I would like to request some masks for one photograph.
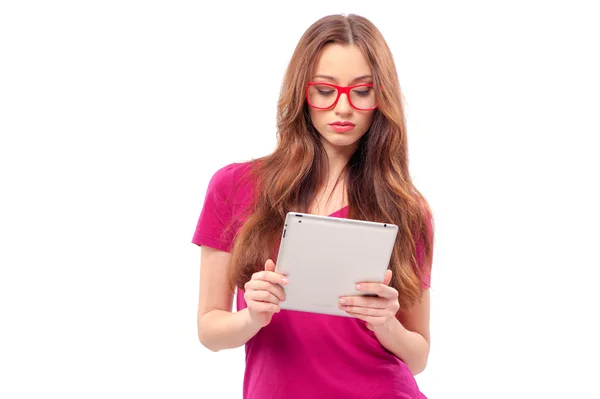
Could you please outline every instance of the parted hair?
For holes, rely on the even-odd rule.
[[[229,270],[230,286],[242,288],[255,272],[262,270],[267,259],[272,259],[280,241],[283,224],[287,211],[307,212],[319,187],[325,182],[327,170],[327,157],[318,133],[311,123],[305,99],[306,88],[318,58],[324,46],[331,43],[358,46],[370,64],[378,103],[371,126],[361,139],[343,174],[347,188],[348,218],[398,224],[399,229],[389,266],[393,271],[391,286],[398,290],[401,309],[409,307],[422,295],[423,282],[430,274],[433,251],[433,221],[428,203],[414,185],[409,172],[407,137],[404,106],[395,64],[390,50],[380,31],[367,18],[351,14],[326,16],[312,24],[299,40],[284,77],[277,108],[277,146],[272,154],[255,160],[251,169],[254,191],[253,201],[244,223],[235,237]]]

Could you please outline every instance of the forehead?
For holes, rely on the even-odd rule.
[[[325,75],[334,77],[338,84],[347,84],[357,77],[372,74],[371,68],[367,60],[358,46],[354,45],[343,45],[335,43],[330,43],[323,48],[317,60],[313,75]]]

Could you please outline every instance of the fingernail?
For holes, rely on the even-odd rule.
[[[347,300],[343,298],[342,298],[338,301],[342,304],[346,304],[347,302]]]
[[[288,282],[287,278],[283,277],[282,280],[283,283],[285,284],[289,283]]]
[[[361,285],[359,284],[357,284],[356,287],[357,290],[360,290],[361,289]]]

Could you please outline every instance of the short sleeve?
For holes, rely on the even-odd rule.
[[[209,182],[205,196],[204,202],[196,227],[192,241],[195,245],[211,247],[223,251],[230,252],[233,239],[233,232],[231,229],[233,195],[233,169],[234,165],[230,164],[220,169],[214,174]]]

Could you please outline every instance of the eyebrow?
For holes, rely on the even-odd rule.
[[[370,78],[371,79],[373,78],[372,75],[363,75],[354,79],[349,83],[352,83],[361,80]],[[320,75],[315,75],[314,78],[321,78],[336,81],[336,78],[333,77],[328,75],[324,75],[318,74]]]

